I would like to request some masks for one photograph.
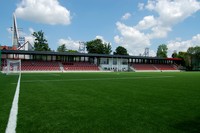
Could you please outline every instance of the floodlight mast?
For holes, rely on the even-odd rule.
[[[17,25],[16,17],[14,13],[13,14],[13,27],[11,28],[12,32],[12,43],[13,47],[14,47],[18,48],[19,46],[19,35]]]
[[[85,53],[86,49],[86,43],[84,42],[79,42],[79,52],[81,53]]]
[[[19,31],[22,31],[22,28],[18,28],[17,23],[16,17],[14,13],[13,14],[13,26],[11,27],[12,35],[12,46],[16,48],[18,48],[22,45],[20,44],[24,44],[25,42],[25,37],[20,37],[19,35]]]
[[[149,57],[149,48],[145,48],[145,51],[143,55],[146,57]]]

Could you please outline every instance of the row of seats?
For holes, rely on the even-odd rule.
[[[98,71],[100,69],[97,67],[83,67],[79,66],[81,67],[64,67],[64,70],[67,71],[80,70],[78,71],[87,70],[91,70]]]
[[[154,65],[150,64],[133,64],[135,65],[131,65],[135,68],[133,69],[140,70],[157,70],[155,66],[154,68]]]
[[[91,65],[95,66],[95,64],[92,64],[88,62],[62,62],[63,65],[70,66],[93,66]]]
[[[175,65],[167,64],[132,64],[132,67],[136,70],[177,70],[177,67],[173,66]]]
[[[21,70],[24,71],[59,71],[63,70],[68,71],[99,71],[99,69],[97,65],[89,63],[90,62],[61,62],[63,63],[56,61],[40,61],[26,60],[22,60],[21,63]],[[2,65],[1,69],[2,68],[6,66],[8,66],[7,65],[5,60],[2,60]],[[11,68],[12,70],[12,65]]]
[[[22,61],[21,64],[21,70],[24,71],[59,71],[60,69],[59,63],[54,61],[55,62],[49,61]]]
[[[97,65],[89,63],[90,62],[67,62],[69,63],[63,62],[62,64],[65,71],[74,71],[72,70],[77,71],[77,70],[80,71],[85,71],[83,70],[91,71],[89,70],[94,71],[99,71],[99,69]]]
[[[178,68],[173,65],[165,65],[161,64],[157,64],[154,66],[160,70],[178,70],[176,69]]]
[[[59,71],[63,70],[68,71],[98,71],[100,70],[97,65],[89,63],[90,62],[61,62],[63,63],[56,61],[40,61],[26,60],[22,60],[21,63],[21,70],[24,71]],[[136,70],[177,70],[177,66],[176,68],[174,65],[168,64],[132,64],[131,66]],[[5,60],[2,60],[2,68],[7,65]]]

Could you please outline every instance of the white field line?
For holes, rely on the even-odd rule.
[[[116,78],[118,77],[114,78],[96,78],[80,79],[62,79],[46,80],[28,80],[20,81],[24,83],[40,82],[60,82],[75,81],[94,81],[109,80],[119,80],[134,79],[154,79],[167,78],[171,78],[175,76],[160,76],[154,77],[150,76],[148,77],[126,77]]]
[[[19,76],[17,85],[14,97],[12,104],[12,105],[9,117],[8,124],[7,123],[6,133],[16,133],[17,120],[18,108],[18,103],[19,95],[20,87],[21,73]]]

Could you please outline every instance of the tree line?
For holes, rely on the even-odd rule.
[[[175,50],[172,55],[171,54],[172,58],[180,58],[183,60],[183,64],[182,65],[187,67],[189,70],[194,67],[194,65],[193,60],[197,60],[197,64],[195,64],[200,66],[200,64],[198,64],[198,61],[200,61],[200,47],[198,46],[194,47],[189,47],[186,52],[183,52],[181,51],[177,53]],[[101,39],[94,39],[96,40],[92,40],[85,43],[86,47],[88,53],[103,54],[111,54],[112,52],[112,48],[110,44],[110,43],[103,42]],[[48,44],[47,39],[45,39],[44,33],[41,29],[41,31],[35,32],[32,34],[35,38],[34,45],[34,50],[37,51],[51,51]],[[168,49],[166,44],[162,44],[158,46],[156,56],[159,57],[167,58],[167,53]],[[127,49],[122,46],[118,46],[113,53],[115,55],[129,55]],[[63,44],[59,46],[58,45],[57,52],[68,52],[75,53],[79,52],[77,50],[67,49],[65,44]]]
[[[193,47],[189,47],[186,52],[181,51],[177,53],[177,51],[174,51],[171,56],[173,58],[181,58],[182,60],[182,66],[185,66],[187,70],[200,70],[200,46],[197,46]],[[168,51],[167,45],[163,44],[161,45],[159,45],[157,51],[157,57],[162,57],[167,58],[167,49]]]
[[[90,41],[86,42],[86,48],[88,52],[88,53],[105,54],[111,54],[112,50],[110,43],[103,42],[101,39],[97,39]],[[41,31],[35,32],[32,34],[35,39],[34,44],[34,50],[37,51],[51,51],[48,44],[47,39],[45,39],[44,33],[41,29]],[[63,44],[59,46],[58,45],[57,52],[68,52],[75,53],[79,52],[77,50],[67,49],[65,44]],[[118,46],[113,54],[118,55],[128,55],[127,49],[121,46]]]

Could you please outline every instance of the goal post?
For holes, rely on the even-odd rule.
[[[3,71],[5,73],[8,75],[13,74],[21,74],[21,60],[7,59],[7,60],[6,64],[8,64],[4,66]]]

